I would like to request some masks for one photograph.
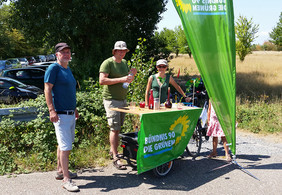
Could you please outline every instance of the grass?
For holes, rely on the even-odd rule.
[[[236,62],[236,88],[237,120],[239,123],[239,128],[256,133],[273,133],[282,132],[281,124],[282,118],[282,106],[281,96],[282,90],[282,52],[276,52],[270,51],[266,52],[262,51],[258,51],[246,56],[245,61],[241,62],[237,56]],[[187,55],[180,55],[176,58],[172,58],[169,64],[175,75],[180,69],[180,74],[183,80],[186,80],[195,77],[199,77],[200,75],[194,60]]]

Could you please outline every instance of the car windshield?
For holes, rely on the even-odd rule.
[[[16,80],[10,79],[9,81],[14,85],[18,87],[25,88],[27,88],[27,84],[26,86],[25,84],[20,82]]]
[[[19,58],[19,61],[26,61],[26,59],[24,58]]]
[[[17,63],[17,60],[10,60],[11,63]]]

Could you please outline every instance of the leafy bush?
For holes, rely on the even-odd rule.
[[[20,107],[35,107],[38,112],[38,117],[34,120],[27,122],[16,122],[8,118],[0,122],[0,143],[1,147],[0,170],[0,174],[16,171],[21,172],[28,168],[31,171],[39,170],[42,171],[54,169],[56,164],[56,149],[57,143],[53,124],[49,120],[49,115],[44,96],[43,95],[34,100],[30,100],[17,105]],[[76,130],[76,136],[74,144],[74,151],[70,159],[70,163],[73,168],[77,168],[76,163],[80,161],[74,155],[80,153],[79,150],[83,150],[91,145],[95,145],[95,147],[106,148],[108,144],[108,129],[101,97],[101,89],[99,85],[90,80],[89,83],[89,87],[92,90],[81,92],[77,92],[77,104],[80,117],[77,121]]]
[[[281,115],[282,111],[281,106],[281,100],[276,101],[278,102],[268,103],[267,103],[263,101],[254,101],[256,102],[245,101],[243,104],[237,105],[237,115],[238,127],[244,129],[249,130],[254,133],[270,133],[281,132]]]

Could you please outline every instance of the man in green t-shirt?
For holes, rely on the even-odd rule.
[[[99,72],[99,83],[104,86],[103,97],[103,101],[107,116],[108,123],[110,127],[110,133],[109,137],[111,146],[110,153],[114,158],[113,164],[117,169],[122,170],[127,168],[121,163],[119,158],[117,158],[117,150],[119,143],[119,138],[118,136],[124,121],[125,114],[109,109],[115,107],[127,107],[126,98],[127,92],[127,88],[122,86],[125,83],[130,83],[132,82],[137,71],[134,67],[130,70],[130,72],[125,59],[123,59],[128,51],[125,41],[117,41],[114,46],[114,49],[112,50],[113,56],[107,59],[101,64]]]

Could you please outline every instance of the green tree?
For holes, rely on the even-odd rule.
[[[38,47],[37,46],[32,44],[28,41],[27,40],[22,32],[18,29],[12,27],[11,24],[12,13],[11,10],[11,6],[9,5],[4,4],[4,5],[0,7],[0,59],[5,59],[11,57],[19,57],[29,55],[36,55],[40,51]]]
[[[282,11],[280,14],[279,22],[278,22],[276,27],[273,28],[271,33],[269,35],[271,39],[270,42],[271,42],[276,45],[278,51],[282,51]]]
[[[160,14],[165,11],[165,6],[167,0],[119,0],[114,1],[110,0],[97,0],[93,1],[87,0],[14,0],[14,19],[16,27],[23,30],[24,33],[30,36],[32,41],[42,45],[46,42],[51,48],[58,42],[67,42],[72,48],[74,54],[71,66],[72,66],[75,76],[81,80],[90,77],[97,79],[99,67],[103,60],[111,55],[112,49],[115,42],[119,40],[124,40],[127,44],[130,50],[133,50],[137,44],[137,38],[140,37],[148,38],[152,36],[160,19]]]
[[[165,40],[167,44],[167,50],[171,52],[174,52],[176,55],[177,56],[179,52],[179,47],[177,41],[177,36],[176,38],[175,33],[174,31],[170,29],[164,28],[160,33],[160,35],[159,33],[160,38]]]
[[[252,20],[252,17],[249,21],[246,17],[242,16],[239,16],[235,26],[235,32],[237,40],[236,43],[236,50],[239,57],[240,61],[244,61],[245,58],[247,54],[251,53],[252,42],[258,37],[255,34],[258,32],[259,26],[258,24],[254,24]]]
[[[181,25],[178,26],[174,28],[176,29],[174,30],[177,41],[177,43],[180,49],[179,49],[180,51],[178,52],[183,53],[188,53],[191,59],[192,54],[188,44],[186,36],[183,29]]]

